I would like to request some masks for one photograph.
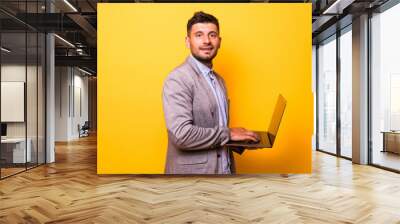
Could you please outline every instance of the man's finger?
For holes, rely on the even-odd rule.
[[[256,142],[259,141],[257,138],[250,134],[248,134],[246,135],[248,139]]]
[[[249,131],[251,132],[249,132],[251,136],[255,137],[257,140],[259,137],[256,133]]]
[[[253,137],[253,136],[246,134],[248,133],[244,133],[240,134],[240,138],[239,136],[240,140],[238,141],[246,141],[250,140],[252,141],[256,141],[258,140]]]
[[[256,139],[257,140],[259,140],[259,136],[255,133],[251,131],[249,131],[247,132],[248,136],[250,136]]]

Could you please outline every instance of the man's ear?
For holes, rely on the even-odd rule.
[[[185,38],[186,47],[189,49],[190,49],[190,43],[189,38],[187,35]]]

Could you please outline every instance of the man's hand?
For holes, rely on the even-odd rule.
[[[235,141],[249,141],[258,142],[260,138],[257,134],[244,128],[230,128],[230,140]]]

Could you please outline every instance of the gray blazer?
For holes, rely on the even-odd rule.
[[[224,144],[229,141],[229,128],[219,126],[219,120],[217,104],[211,88],[202,74],[201,74],[192,57],[188,57],[185,62],[173,70],[168,76],[164,82],[162,100],[163,98],[163,107],[168,135],[168,146],[165,173],[170,174],[212,174],[216,173],[217,167],[217,152],[223,150]],[[221,76],[215,74],[225,94],[226,99],[228,99],[225,83]],[[230,150],[229,155],[231,159],[231,172],[235,173],[234,160]]]

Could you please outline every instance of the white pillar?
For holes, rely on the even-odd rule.
[[[46,59],[47,63],[46,72],[46,101],[47,105],[46,112],[46,154],[46,163],[51,163],[55,161],[55,147],[54,143],[55,125],[55,66],[55,50],[54,35],[50,33],[46,37]]]
[[[46,163],[51,163],[55,162],[55,146],[54,142],[55,128],[55,45],[54,34],[50,33],[46,35]],[[54,12],[54,6],[50,1],[46,1],[46,12]]]
[[[368,15],[364,14],[359,17],[353,19],[352,28],[352,53],[353,51],[352,60],[353,65],[352,67],[353,71],[352,84],[352,93],[353,97],[352,102],[352,162],[359,164],[368,164]]]

